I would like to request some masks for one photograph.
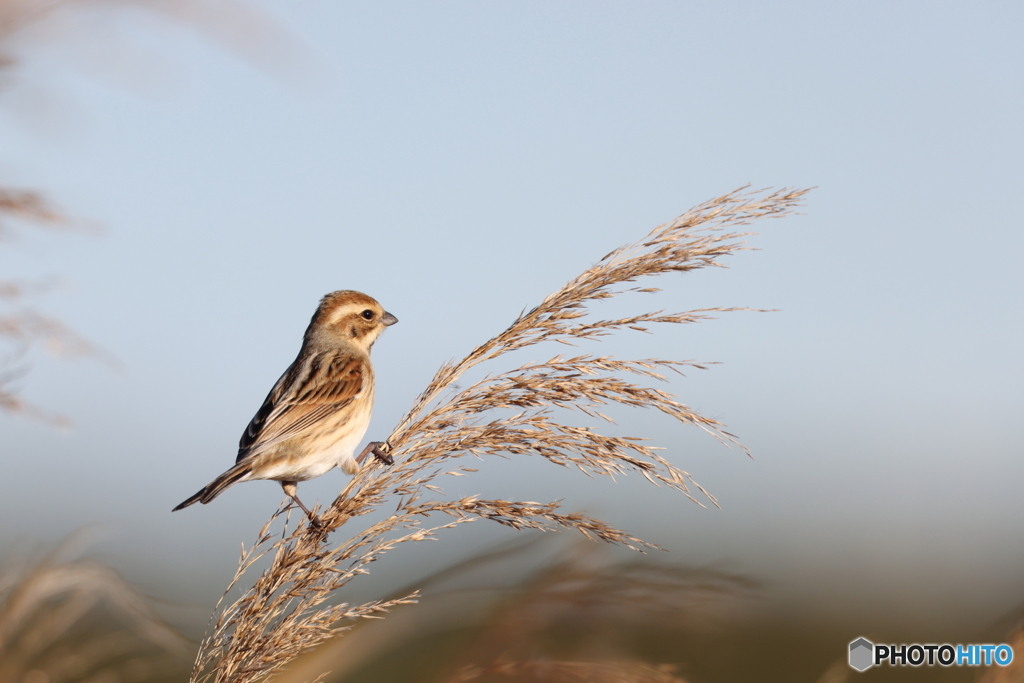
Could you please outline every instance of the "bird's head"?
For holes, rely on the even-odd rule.
[[[330,293],[323,297],[306,333],[307,340],[344,341],[355,345],[368,352],[384,328],[398,322],[397,318],[386,311],[375,299],[357,291],[344,290]]]

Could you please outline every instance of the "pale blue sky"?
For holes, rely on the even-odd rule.
[[[116,357],[120,366],[36,357],[24,396],[73,417],[70,433],[2,415],[4,468],[0,542],[55,539],[86,523],[102,522],[109,534],[104,551],[153,593],[200,602],[215,596],[233,568],[239,541],[248,541],[283,496],[275,483],[242,484],[211,504],[171,515],[170,509],[232,463],[238,435],[293,354],[320,295],[341,288],[363,289],[401,319],[374,348],[380,388],[372,435],[383,436],[442,361],[464,353],[601,255],[703,200],[741,186],[815,186],[802,216],[757,224],[756,248],[729,261],[730,269],[662,280],[665,293],[635,305],[671,309],[722,305],[781,309],[771,314],[737,313],[711,323],[606,341],[600,352],[724,362],[671,385],[682,400],[727,423],[754,452],[754,461],[653,416],[624,414],[622,431],[649,435],[719,498],[723,510],[703,510],[668,492],[570,477],[532,463],[486,462],[478,481],[462,480],[450,492],[566,500],[667,547],[683,562],[726,561],[822,608],[855,609],[847,585],[870,576],[897,615],[958,607],[984,620],[1024,599],[1021,500],[1024,318],[1019,197],[1024,178],[1023,9],[1010,3],[697,3],[519,2],[483,3],[295,3],[261,9],[280,33],[265,30],[242,47],[143,12],[105,8],[24,37],[15,83],[0,95],[0,184],[40,188],[71,213],[102,226],[101,236],[25,237],[0,251],[2,271],[26,277],[59,276],[68,284],[40,305]],[[304,499],[328,499],[344,482],[338,470],[302,487]],[[494,535],[484,524],[450,546]]]

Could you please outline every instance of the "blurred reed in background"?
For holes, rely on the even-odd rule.
[[[1001,683],[1024,682],[1019,657],[1011,667],[987,669],[927,667],[877,668],[857,675],[844,659],[848,641],[863,633],[841,613],[827,619],[807,617],[772,599],[768,587],[749,577],[717,567],[691,567],[672,562],[662,554],[626,559],[602,545],[527,533],[523,539],[481,552],[392,591],[392,599],[420,590],[419,604],[396,608],[386,619],[357,621],[351,630],[303,654],[272,678],[280,683],[390,683],[399,681],[511,683],[592,681],[596,683],[726,683],[758,681],[830,683],[919,681]],[[0,683],[141,683],[185,680],[195,648],[158,617],[156,606],[101,563],[75,558],[76,550],[67,545],[36,561],[8,558],[0,574]],[[934,635],[964,642],[1008,642],[1023,653],[1022,632],[1015,618],[985,632],[967,633],[953,624],[930,625]],[[886,632],[889,641],[920,641],[920,631]],[[877,616],[882,629],[886,614]]]
[[[92,43],[115,44],[126,54],[137,48],[138,42],[125,40],[117,31],[117,21],[101,22],[83,21],[91,15],[138,10],[176,23],[203,34],[264,69],[289,74],[300,60],[302,48],[293,38],[252,6],[232,0],[0,0],[0,91],[16,83],[17,54],[32,45],[43,45],[80,51],[69,61],[79,68],[87,67],[126,82],[121,72],[133,71],[148,61],[138,56],[96,62]],[[0,411],[43,419],[61,427],[67,424],[69,419],[26,401],[20,394],[22,380],[28,372],[30,352],[37,347],[62,357],[102,356],[109,361],[109,357],[54,317],[42,312],[41,296],[51,291],[57,282],[54,278],[18,280],[0,275]],[[95,227],[79,219],[73,220],[38,190],[9,187],[0,182],[0,248],[10,247],[18,228],[95,232]],[[148,87],[153,74],[143,73],[127,80],[135,87]],[[25,118],[32,121],[46,120],[46,112],[32,110]],[[23,89],[32,84],[18,83]]]
[[[299,658],[276,679],[284,683],[297,683],[321,676],[326,683],[389,683],[394,681],[511,683],[589,681],[627,683],[733,683],[742,681],[830,683],[919,681],[1005,683],[1024,681],[1019,663],[1007,668],[879,667],[860,674],[847,666],[847,644],[861,634],[860,625],[842,613],[826,618],[804,614],[771,597],[769,588],[755,579],[716,567],[689,567],[656,555],[625,560],[602,545],[562,542],[553,554],[550,545],[535,537],[476,555],[394,592],[400,596],[415,587],[423,593],[418,605],[398,609],[386,619],[359,623],[350,632]],[[1004,627],[971,633],[952,623],[917,625],[889,631],[885,613],[877,614],[877,625],[885,634],[877,642],[918,642],[923,632],[954,642],[1009,642],[1020,648],[1020,629],[1008,637]],[[523,557],[535,560],[524,570]]]

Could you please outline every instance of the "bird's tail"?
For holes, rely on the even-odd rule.
[[[197,502],[207,504],[229,487],[245,479],[251,473],[247,463],[239,463],[219,476],[212,482],[192,496],[171,510],[176,512]]]

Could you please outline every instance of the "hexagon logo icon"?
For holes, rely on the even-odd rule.
[[[849,643],[849,666],[861,673],[873,665],[873,654],[874,644],[862,637],[861,637]]]

